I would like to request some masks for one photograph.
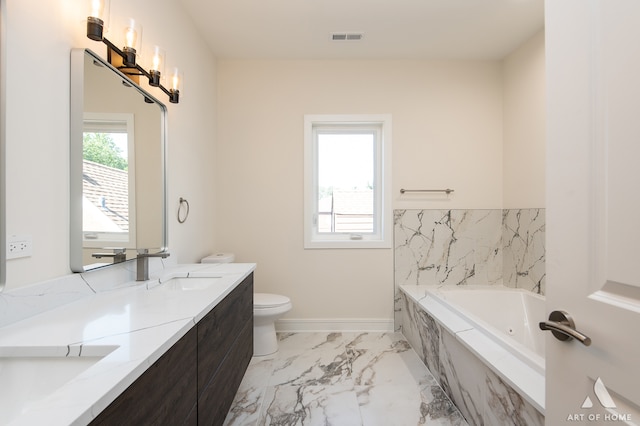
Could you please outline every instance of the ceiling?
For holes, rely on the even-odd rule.
[[[191,18],[217,58],[272,59],[501,59],[544,27],[544,0],[181,0]],[[331,33],[364,33],[361,41],[331,41]]]

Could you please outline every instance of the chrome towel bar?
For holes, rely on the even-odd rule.
[[[434,193],[443,192],[447,194],[448,195],[453,192],[455,191],[452,189],[446,188],[448,189],[441,189],[429,190],[423,189],[425,190],[416,190],[400,189],[400,193],[402,194],[410,192],[421,192]]]

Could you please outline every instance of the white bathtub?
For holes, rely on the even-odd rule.
[[[525,290],[500,287],[482,287],[461,289],[457,287],[452,289],[446,288],[436,289],[432,294],[442,303],[472,324],[477,329],[498,343],[511,353],[519,358],[543,375],[545,370],[544,351],[544,335],[538,327],[538,323],[545,320],[545,298]]]
[[[545,320],[545,301],[543,297],[524,290],[507,288],[502,286],[466,286],[462,287],[405,285],[400,287],[403,292],[442,326],[450,334],[478,358],[491,370],[511,386],[540,413],[544,414],[544,376],[545,372],[544,351],[544,334],[538,329],[538,322]]]

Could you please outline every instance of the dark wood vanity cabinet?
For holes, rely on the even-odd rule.
[[[253,274],[250,274],[242,283],[199,322],[197,326],[198,338],[198,377],[197,381],[198,397],[198,425],[222,425],[253,353]]]
[[[91,424],[96,425],[139,425],[182,424],[194,407],[197,400],[197,391],[193,384],[197,376],[197,366],[195,362],[197,350],[197,333],[194,327],[185,335],[107,407]]]
[[[253,272],[199,322],[100,414],[91,424],[100,425],[222,425],[225,419],[253,353]]]

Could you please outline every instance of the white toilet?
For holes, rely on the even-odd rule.
[[[254,335],[253,339],[254,343],[253,356],[263,356],[275,353],[278,349],[278,343],[275,330],[275,321],[287,312],[292,309],[292,304],[289,298],[281,295],[266,293],[254,293]],[[231,253],[220,253],[203,258],[201,263],[232,263],[236,257]]]
[[[289,298],[281,295],[265,293],[254,293],[254,356],[262,356],[275,353],[278,349],[278,344],[275,329],[275,321],[291,309],[292,305]]]

